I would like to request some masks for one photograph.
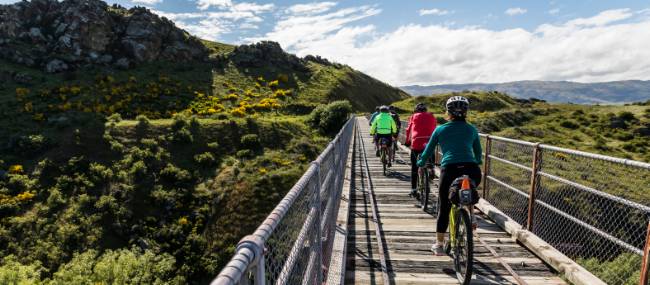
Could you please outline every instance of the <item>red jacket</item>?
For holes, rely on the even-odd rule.
[[[408,126],[406,130],[406,145],[411,147],[411,149],[416,151],[420,151],[424,150],[432,134],[436,127],[437,123],[435,117],[431,113],[425,112],[420,112],[418,113],[414,113],[409,119]]]

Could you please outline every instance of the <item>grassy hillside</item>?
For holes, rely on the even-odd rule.
[[[310,161],[315,158],[352,110],[364,111],[408,96],[404,93],[350,68],[315,57],[301,59],[283,52],[276,43],[265,43],[240,47],[204,41],[210,60],[181,63],[158,61],[140,64],[130,69],[88,66],[64,73],[54,74],[4,61],[0,62],[0,161],[0,280],[26,284],[119,283],[136,278],[145,284],[204,284],[214,277],[230,257],[238,240],[256,227],[301,175]]]
[[[566,104],[554,104],[536,100],[526,100],[516,99],[499,92],[467,92],[465,93],[453,93],[468,97],[471,103],[471,109],[469,120],[485,133],[547,144],[649,162],[650,160],[650,103],[621,106],[597,106]],[[426,102],[433,108],[433,112],[444,121],[444,103],[452,94],[442,94],[424,97],[413,97],[394,104],[407,116],[417,102]]]

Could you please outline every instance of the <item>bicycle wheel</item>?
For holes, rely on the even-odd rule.
[[[460,283],[464,285],[470,284],[473,268],[473,238],[471,221],[466,209],[462,208],[457,210],[457,214],[455,222],[455,244],[453,248],[454,265],[457,277]]]
[[[428,170],[424,169],[422,177],[423,183],[423,191],[422,204],[422,208],[425,212],[427,209],[429,200],[430,186]]]
[[[386,147],[382,147],[381,150],[381,155],[380,153],[381,160],[383,167],[383,175],[386,176],[387,174],[387,158]]]

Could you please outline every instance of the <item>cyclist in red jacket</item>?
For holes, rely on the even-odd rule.
[[[422,153],[432,134],[436,127],[437,123],[435,118],[432,114],[427,112],[426,104],[420,103],[416,105],[414,113],[409,119],[408,126],[406,130],[406,136],[405,145],[410,146],[411,152],[410,159],[411,157],[411,179],[412,189],[410,193],[411,197],[417,193],[417,180],[418,170],[417,161],[418,155]]]

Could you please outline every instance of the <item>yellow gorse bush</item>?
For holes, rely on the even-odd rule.
[[[23,202],[28,201],[34,198],[35,196],[35,194],[34,193],[25,191],[25,192],[19,194],[15,197],[20,201]]]
[[[188,221],[187,217],[181,217],[180,219],[179,217],[178,223],[181,225],[185,225],[189,224],[189,219]]]
[[[24,171],[23,166],[21,165],[11,165],[8,172],[11,174],[22,174]]]

